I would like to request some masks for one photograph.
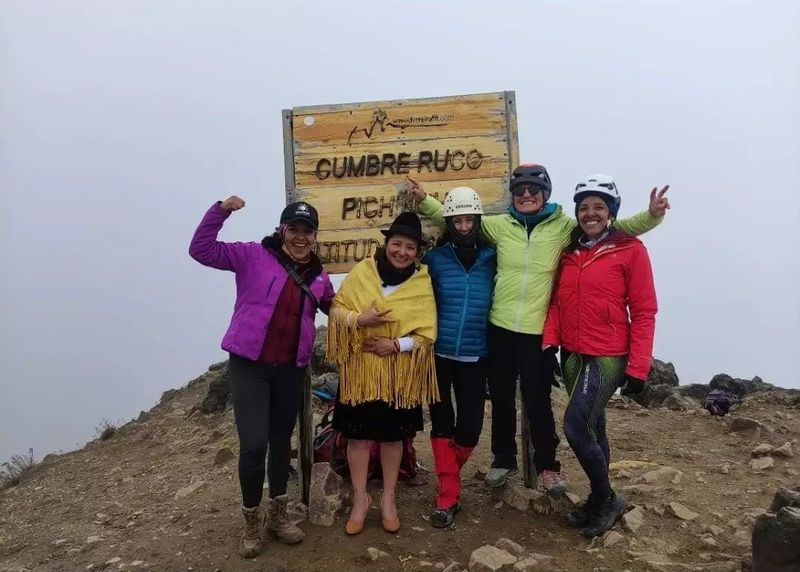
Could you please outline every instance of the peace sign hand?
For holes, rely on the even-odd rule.
[[[394,320],[387,316],[393,310],[389,309],[384,311],[378,311],[375,300],[373,301],[368,309],[363,312],[358,316],[357,323],[358,327],[367,327],[378,326],[389,323],[394,322]]]
[[[667,210],[671,208],[670,205],[669,200],[665,195],[669,188],[669,185],[665,185],[660,191],[655,186],[650,193],[649,212],[655,218],[660,218],[664,216]]]

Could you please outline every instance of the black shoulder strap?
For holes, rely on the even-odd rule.
[[[319,307],[319,302],[316,297],[292,264],[288,260],[281,256],[277,256],[277,257],[290,277],[295,281],[304,293],[309,297],[315,308]]]

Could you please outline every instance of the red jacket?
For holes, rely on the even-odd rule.
[[[570,351],[593,356],[628,356],[627,374],[641,380],[646,380],[650,371],[657,305],[651,265],[645,246],[637,239],[619,231],[613,231],[608,238],[590,249],[582,248],[562,254],[560,273],[545,325],[543,341],[544,345],[561,346]]]

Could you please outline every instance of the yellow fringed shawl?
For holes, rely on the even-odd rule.
[[[440,400],[436,378],[433,347],[436,337],[436,311],[434,295],[429,274],[424,265],[392,293],[384,297],[375,259],[370,257],[356,265],[345,278],[333,301],[329,316],[327,340],[327,360],[339,365],[339,400],[344,403],[355,404],[378,400],[386,402],[397,408],[406,408]],[[372,338],[385,337],[394,339],[411,335],[415,343],[413,350],[381,357],[374,353],[362,351],[362,343]],[[379,311],[391,309],[389,316],[394,322],[374,327],[356,327],[357,314],[368,309],[374,301]]]

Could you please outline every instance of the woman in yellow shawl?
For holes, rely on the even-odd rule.
[[[401,213],[386,231],[381,231],[386,237],[384,248],[355,266],[342,283],[330,311],[327,350],[328,360],[339,365],[340,385],[334,412],[333,426],[348,439],[347,455],[353,490],[353,506],[346,528],[347,535],[355,535],[362,531],[371,500],[366,490],[370,440],[380,441],[383,493],[380,504],[383,528],[390,533],[401,528],[394,499],[402,453],[402,440],[423,429],[422,405],[439,399],[435,371],[433,346],[436,336],[436,311],[433,291],[427,268],[418,264],[420,247],[425,244],[419,219],[415,213]]]

